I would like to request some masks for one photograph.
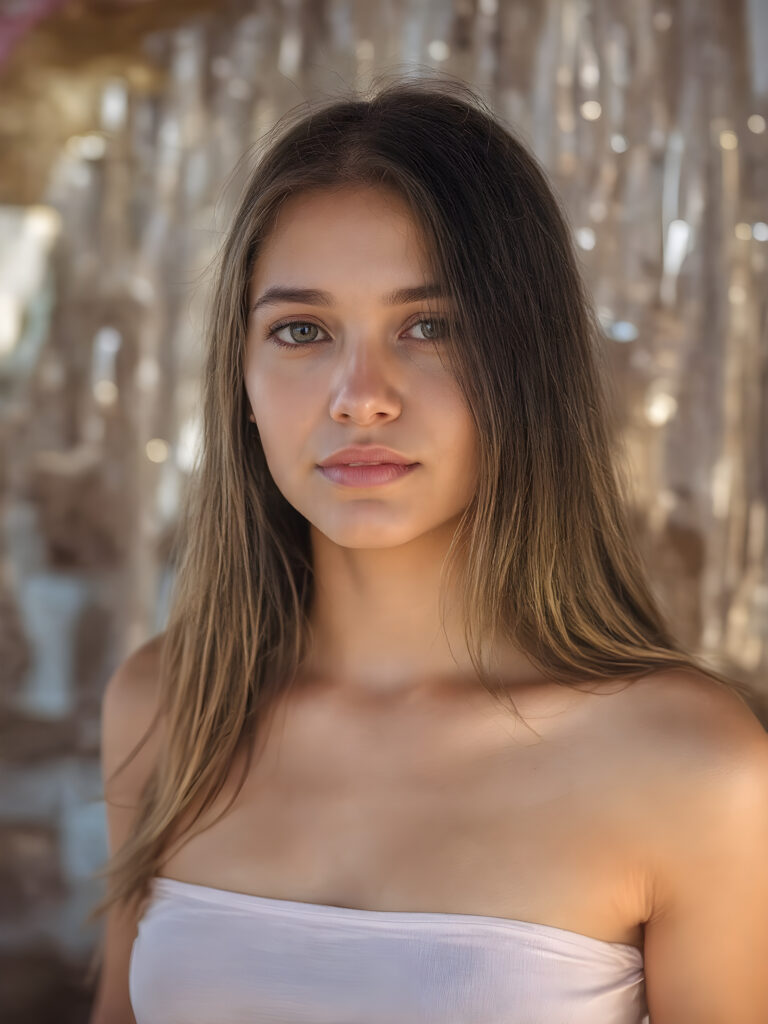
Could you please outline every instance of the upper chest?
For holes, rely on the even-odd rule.
[[[433,706],[363,707],[327,702],[288,704],[276,714],[245,775],[244,783],[226,813],[214,822],[235,793],[245,764],[244,755],[235,762],[220,796],[195,825],[193,837],[165,861],[161,873],[184,880],[266,896],[371,909],[467,913],[535,921],[614,941],[641,944],[645,890],[641,851],[646,805],[637,790],[645,776],[638,762],[639,743],[622,718],[619,695],[580,693],[561,688],[519,705],[540,740],[485,696]],[[178,835],[190,815],[177,822]]]

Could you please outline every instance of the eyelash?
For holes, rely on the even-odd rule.
[[[286,342],[276,337],[277,333],[284,328],[292,325],[303,326],[314,326],[321,330],[320,326],[310,321],[292,319],[277,323],[270,328],[266,335],[267,340],[280,347],[286,348],[297,349],[311,346],[319,343],[319,339],[303,342]],[[430,316],[432,317],[422,317],[412,322],[407,329],[408,330],[421,323],[428,322],[435,322],[446,328],[448,320],[442,317]],[[433,344],[445,335],[439,335],[438,338],[411,339],[419,342]]]

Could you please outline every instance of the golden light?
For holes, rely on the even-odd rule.
[[[738,146],[738,136],[733,130],[727,129],[720,133],[719,142],[722,149],[727,150],[735,150]]]
[[[106,379],[101,379],[96,382],[93,389],[95,398],[98,404],[105,406],[110,406],[116,403],[118,396],[118,389],[116,385],[113,381]]]
[[[594,121],[600,118],[602,111],[601,104],[595,100],[588,100],[581,104],[580,110],[583,118],[589,121]]]
[[[146,443],[145,452],[148,459],[155,463],[162,463],[166,461],[168,457],[170,448],[168,444],[165,440],[158,438],[153,438]]]

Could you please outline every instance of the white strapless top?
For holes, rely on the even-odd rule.
[[[129,972],[130,997],[137,1024],[648,1024],[642,952],[633,945],[609,942],[552,926],[504,918],[448,913],[372,911],[257,896],[155,876],[131,952]]]

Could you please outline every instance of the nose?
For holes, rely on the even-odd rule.
[[[329,411],[332,418],[341,422],[351,420],[362,425],[379,420],[395,418],[401,413],[402,399],[392,379],[392,372],[386,367],[384,357],[375,355],[361,344],[355,346],[339,369],[333,388]]]

